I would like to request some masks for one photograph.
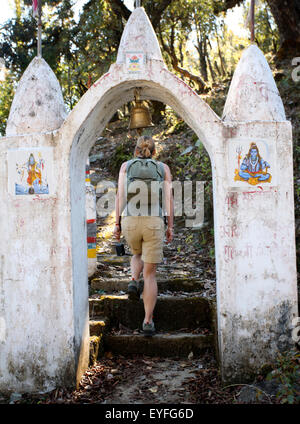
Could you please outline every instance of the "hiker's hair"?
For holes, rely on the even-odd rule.
[[[149,136],[140,136],[137,141],[137,142],[135,150],[135,156],[139,156],[144,158],[148,158],[151,157],[155,149],[155,144],[153,139]]]

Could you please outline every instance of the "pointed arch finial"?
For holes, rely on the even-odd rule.
[[[145,54],[147,60],[152,59],[158,60],[163,62],[162,56],[158,40],[152,25],[143,7],[139,7],[134,9],[129,18],[123,32],[119,47],[116,63],[124,63],[126,53],[131,52],[141,52]]]

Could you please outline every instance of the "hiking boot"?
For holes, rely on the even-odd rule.
[[[138,292],[140,296],[143,292],[144,286],[144,282],[142,278],[139,282]]]
[[[147,336],[151,336],[155,334],[155,328],[153,320],[151,323],[147,322],[148,323],[143,322],[143,327],[142,325],[144,335]]]
[[[139,286],[139,282],[133,279],[132,279],[129,284],[128,287],[128,291],[127,289],[128,295],[128,299],[131,300],[139,300],[140,298]]]

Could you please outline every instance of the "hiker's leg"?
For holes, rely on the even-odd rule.
[[[132,256],[131,261],[131,268],[132,278],[136,280],[136,281],[139,280],[140,276],[140,274],[142,271],[144,263],[143,262],[141,258],[141,254],[136,254]]]
[[[145,313],[145,322],[151,322],[154,308],[156,303],[157,297],[157,290],[156,273],[156,269],[157,265],[150,263],[144,263],[143,275],[144,277],[144,285],[143,298]]]

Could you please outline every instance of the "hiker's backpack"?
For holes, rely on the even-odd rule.
[[[142,181],[142,182],[146,183],[147,189],[147,193],[145,193],[145,197],[141,197],[141,206],[146,205],[151,209],[151,205],[158,205],[161,213],[161,194],[157,190],[157,186],[154,182],[161,183],[164,179],[164,167],[162,163],[150,158],[136,158],[129,161],[127,165],[126,171],[127,177],[127,204],[137,193],[130,193],[130,184],[136,182]]]

